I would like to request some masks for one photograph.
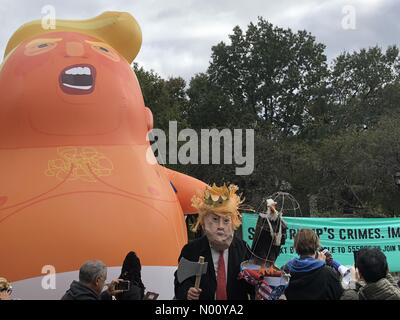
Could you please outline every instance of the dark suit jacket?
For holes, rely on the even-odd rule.
[[[252,299],[254,296],[254,287],[243,280],[238,280],[238,275],[240,271],[240,263],[245,260],[248,260],[250,252],[248,250],[245,242],[234,237],[229,249],[227,275],[227,294],[228,300],[248,300],[248,293]],[[207,237],[205,236],[192,241],[183,247],[179,260],[183,257],[194,262],[199,260],[199,256],[204,256],[206,262],[208,262],[208,266],[207,273],[202,275],[200,286],[202,292],[200,296],[200,300],[214,300],[217,285],[213,261],[209,244]],[[195,276],[191,277],[180,283],[178,281],[176,271],[174,284],[175,286],[175,298],[178,299],[183,300],[187,298],[187,293],[190,287],[194,287],[195,280]]]

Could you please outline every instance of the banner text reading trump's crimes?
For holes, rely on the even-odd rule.
[[[281,266],[296,255],[293,248],[293,239],[298,229],[307,228],[313,229],[320,237],[321,246],[327,248],[332,254],[334,258],[344,265],[354,265],[354,257],[353,252],[365,247],[379,247],[385,254],[389,264],[389,268],[391,272],[400,272],[400,218],[306,218],[284,217],[284,219],[288,225],[286,243],[281,248],[281,253],[277,260],[276,265]],[[258,218],[258,214],[244,213],[242,230],[243,234],[243,239],[251,246],[253,240],[255,235],[255,226]]]

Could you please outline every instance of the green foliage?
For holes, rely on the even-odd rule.
[[[260,17],[256,24],[251,23],[245,33],[238,27],[234,28],[233,33],[230,37],[231,43],[228,45],[222,42],[212,48],[212,59],[207,73],[212,84],[220,89],[226,98],[227,103],[222,105],[222,109],[227,109],[227,122],[236,124],[238,117],[246,127],[254,127],[254,123],[258,123],[261,127],[273,128],[285,136],[290,136],[299,133],[310,119],[309,104],[314,101],[316,92],[327,75],[326,57],[323,53],[325,46],[315,42],[315,38],[305,31],[294,33],[289,29],[283,29],[275,27]]]
[[[182,78],[170,78],[166,80],[163,79],[152,70],[150,71],[146,71],[141,67],[134,63],[134,69],[143,93],[145,104],[147,106],[151,109],[154,116],[154,127],[162,129],[168,133],[168,125],[169,121],[178,121],[181,127],[185,127],[185,123],[182,123],[183,119],[182,114],[187,110],[186,83]]]
[[[255,170],[250,176],[235,176],[235,165],[177,165],[172,168],[192,175],[209,183],[232,182],[238,184],[246,199],[246,204],[257,208],[264,197],[280,190],[289,191],[300,203],[304,215],[310,214],[322,216],[341,216],[344,210],[359,216],[394,216],[400,214],[400,187],[395,186],[393,176],[396,172],[400,172],[400,70],[399,49],[392,45],[384,51],[378,46],[350,53],[341,53],[328,68],[324,52],[325,46],[316,42],[314,37],[305,31],[294,32],[289,29],[275,27],[260,17],[256,24],[250,23],[246,31],[234,27],[229,44],[222,42],[213,47],[209,68],[203,73],[195,75],[187,88],[183,78],[162,79],[153,71],[146,71],[136,65],[134,67],[143,91],[145,102],[153,110],[156,127],[168,130],[168,121],[177,120],[180,128],[188,127],[197,130],[211,128],[251,128],[255,130]]]

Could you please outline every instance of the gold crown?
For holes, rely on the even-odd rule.
[[[228,201],[229,201],[231,195],[235,194],[238,189],[238,187],[234,185],[230,185],[228,188],[225,183],[224,185],[220,187],[216,187],[215,182],[212,187],[207,186],[207,188],[204,193],[204,202],[205,204],[210,206],[215,207],[222,205]]]

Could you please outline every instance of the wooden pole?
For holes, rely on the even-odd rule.
[[[198,274],[200,275],[196,275],[195,286],[196,289],[198,289],[200,284],[202,273]],[[201,256],[200,255],[198,263],[201,265],[200,271],[201,270],[202,270],[204,263],[204,258],[205,257]]]

